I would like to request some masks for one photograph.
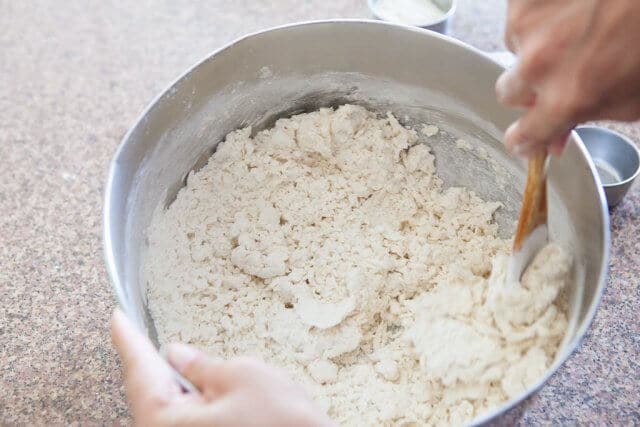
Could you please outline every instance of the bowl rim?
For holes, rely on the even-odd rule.
[[[616,183],[606,184],[602,183],[603,188],[617,188],[628,184],[634,181],[640,174],[640,148],[635,144],[631,138],[619,132],[606,127],[595,125],[581,125],[574,128],[579,135],[579,130],[596,130],[604,133],[608,133],[616,137],[620,141],[631,147],[635,154],[637,160],[638,166],[633,174],[626,178],[615,182]]]
[[[266,33],[313,25],[341,24],[369,25],[392,28],[415,33],[422,36],[435,38],[464,49],[476,55],[479,61],[483,60],[496,66],[499,71],[505,71],[505,67],[488,53],[452,37],[420,27],[372,19],[328,19],[295,22],[255,31],[237,38],[212,51],[189,67],[169,84],[150,101],[120,141],[109,166],[103,199],[102,231],[103,235],[103,254],[109,279],[117,299],[125,314],[137,324],[127,293],[120,278],[122,272],[117,265],[111,222],[113,218],[113,202],[119,195],[116,187],[119,167],[125,154],[125,148],[135,131],[144,123],[146,116],[152,113],[172,90],[197,69],[225,51],[234,47],[247,39]],[[593,161],[580,137],[573,131],[571,137],[594,178],[601,218],[603,244],[601,264],[593,301],[585,313],[584,319],[575,330],[573,340],[568,342],[562,354],[557,355],[542,377],[515,397],[471,420],[469,426],[482,425],[493,419],[504,415],[538,391],[576,351],[582,343],[594,319],[606,286],[609,268],[611,237],[609,212],[604,190]]]

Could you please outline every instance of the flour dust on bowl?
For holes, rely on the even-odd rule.
[[[250,35],[221,49],[183,75],[151,105],[127,135],[113,161],[106,192],[104,223],[106,261],[118,298],[125,311],[158,345],[168,338],[181,339],[227,355],[244,346],[248,339],[278,347],[277,337],[265,337],[265,325],[279,330],[270,320],[287,319],[292,335],[281,342],[313,337],[315,353],[302,350],[283,362],[295,377],[320,390],[334,390],[317,402],[327,410],[340,412],[340,396],[367,392],[339,389],[347,372],[351,380],[363,374],[376,378],[376,387],[389,395],[418,396],[405,365],[412,358],[418,376],[427,374],[422,401],[386,406],[365,395],[351,405],[363,414],[376,413],[374,420],[403,421],[402,413],[424,416],[417,423],[479,423],[498,416],[539,388],[576,348],[591,322],[605,282],[609,243],[608,218],[603,193],[594,175],[595,170],[581,142],[573,140],[562,157],[553,159],[549,165],[550,235],[573,258],[566,285],[543,317],[563,313],[566,321],[552,352],[531,354],[512,354],[513,365],[529,356],[541,360],[537,375],[512,388],[503,386],[506,371],[481,370],[489,384],[435,373],[448,353],[440,345],[433,354],[414,352],[421,343],[435,343],[434,325],[449,325],[452,318],[477,331],[460,312],[427,320],[415,328],[398,320],[397,312],[412,316],[410,309],[427,289],[406,289],[452,268],[442,263],[435,273],[404,268],[423,246],[425,266],[437,249],[443,251],[450,234],[486,245],[449,247],[450,266],[472,254],[499,253],[512,236],[524,182],[523,165],[503,151],[500,136],[516,114],[495,103],[493,85],[502,68],[471,47],[428,31],[370,21],[329,21],[290,25]],[[475,271],[458,269],[477,282],[432,285],[441,299],[431,301],[433,309],[464,300],[462,293],[490,292],[487,276],[498,274],[496,267],[479,258]],[[214,323],[202,316],[204,327],[187,326],[209,308],[230,307],[236,300],[224,302],[234,292],[262,295],[278,312],[270,318],[268,304],[256,303],[255,315]],[[275,197],[263,187],[258,197],[244,199],[235,184],[251,177],[255,189],[275,175],[282,177],[281,184],[271,186],[274,194],[285,185],[305,187],[308,199]],[[340,240],[353,246],[368,240],[381,243],[350,251],[340,276],[315,277],[320,265],[336,256]],[[149,268],[165,248],[180,250],[165,260],[185,267],[183,277],[166,278],[160,266]],[[374,308],[363,284],[399,295],[396,300],[380,298],[381,305]],[[204,198],[186,197],[190,190],[201,191],[215,187],[215,202],[196,208]],[[422,196],[438,200],[443,212],[425,212],[419,203]],[[384,353],[386,340],[396,343],[402,354]],[[409,216],[388,229],[394,218],[388,212]],[[375,281],[374,269],[386,269],[384,281]],[[341,206],[341,215],[324,213],[323,208]],[[436,413],[446,396],[447,414]],[[346,215],[345,203],[362,216]],[[401,191],[405,186],[416,189],[409,198]],[[292,234],[297,233],[295,251],[290,251]],[[383,189],[394,197],[380,197],[374,193]],[[335,341],[332,332],[344,333],[344,339]],[[241,333],[226,337],[226,328]],[[404,265],[396,275],[390,266]],[[422,53],[407,60],[406,52]],[[501,352],[509,345],[498,341]],[[389,249],[379,254],[372,247]],[[315,241],[320,229],[325,237]]]

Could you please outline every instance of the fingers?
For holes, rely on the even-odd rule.
[[[572,131],[568,131],[561,134],[549,143],[549,153],[556,156],[560,156],[563,152],[569,140]]]
[[[168,403],[172,397],[180,394],[179,389],[168,366],[148,339],[137,330],[120,310],[116,309],[112,317],[111,329],[112,341],[122,360],[128,397],[133,414],[137,419],[139,414],[144,414]]]
[[[505,32],[505,39],[504,39],[506,47],[513,53],[517,53],[519,49],[518,33],[520,30],[523,13],[525,9],[524,8],[521,0],[508,0],[507,18]]]
[[[523,79],[518,70],[518,66],[515,67],[504,72],[497,81],[495,88],[498,101],[506,105],[514,107],[529,107],[535,104],[536,94],[530,85]]]
[[[593,100],[584,96],[584,85],[578,82],[583,75],[572,50],[582,42],[589,29],[593,7],[591,2],[574,1],[561,4],[553,0],[509,0],[508,19],[505,40],[509,48],[517,52],[520,58],[517,66],[505,72],[496,83],[496,94],[500,102],[509,106],[526,108],[525,116],[510,126],[505,135],[505,143],[510,150],[519,154],[527,155],[546,149],[553,154],[560,154],[566,144],[570,129],[578,122],[588,119],[587,112]]]
[[[524,116],[509,127],[506,132],[504,142],[509,150],[520,155],[528,156],[540,150],[547,150],[554,155],[560,155],[563,151],[570,134],[570,130],[579,122],[593,119],[589,112],[589,106],[594,103],[576,90],[576,84],[566,79],[557,79],[541,87],[539,93],[535,93],[522,74],[519,66],[504,73],[498,80],[496,84],[496,93],[499,101],[510,106],[527,108]]]
[[[172,408],[163,418],[167,421],[166,425],[182,425],[191,427],[198,426],[206,427],[211,426],[222,427],[244,425],[249,425],[261,426],[261,416],[264,416],[262,408],[259,408],[260,404],[253,399],[249,401],[231,396],[220,399],[206,405],[190,404]],[[246,414],[252,414],[256,412],[261,415],[251,416]]]
[[[549,140],[545,143],[533,144],[521,144],[513,146],[508,146],[509,151],[524,157],[530,157],[542,151],[546,151],[550,154],[556,156],[562,155],[571,135],[571,131],[567,131]]]
[[[207,398],[211,399],[216,397],[221,393],[229,389],[232,384],[232,379],[222,360],[208,357],[202,352],[190,346],[178,343],[168,345],[167,356],[170,364],[180,373],[203,393]]]
[[[237,414],[231,414],[234,423],[226,424],[221,423],[218,415],[217,402],[213,403],[204,403],[193,400],[186,399],[179,404],[174,405],[159,412],[157,419],[159,422],[155,424],[170,426],[208,427],[212,426],[219,427],[223,427],[226,425],[233,426],[242,425],[238,423]]]
[[[568,45],[572,42],[571,35],[567,30],[556,33],[553,39],[549,39],[545,33],[537,33],[526,37],[524,46],[519,51],[519,60],[516,66],[504,72],[496,83],[496,93],[499,101],[504,104],[515,107],[531,107],[536,101],[536,94],[540,86],[550,77],[550,73],[564,55]]]
[[[240,395],[227,395],[206,405],[189,402],[185,404],[177,405],[164,412],[161,417],[163,425],[172,426],[207,427],[211,426],[220,427],[232,427],[236,426],[259,427],[271,426],[275,427],[302,426],[308,425],[327,426],[333,425],[323,420],[324,414],[320,413],[302,417],[298,413],[292,404],[279,405],[274,407],[274,397],[259,393]],[[309,422],[310,419],[315,421],[313,423]]]
[[[334,425],[322,411],[317,410],[305,393],[303,388],[293,382],[277,369],[251,358],[244,357],[236,358],[226,362],[208,356],[192,347],[182,344],[173,344],[168,347],[168,357],[172,365],[203,392],[204,402],[189,400],[179,405],[174,405],[163,412],[161,418],[167,425],[207,426],[212,425],[219,427],[244,425],[249,427],[275,426],[281,427],[294,426],[330,426]]]
[[[529,132],[527,124],[523,125],[523,121],[526,117],[517,121],[508,128],[505,134],[505,143],[508,150],[516,154],[527,157],[539,152],[546,150],[555,155],[560,155],[565,147],[569,132],[564,130],[550,136],[542,138],[535,137]]]
[[[553,85],[546,85],[538,94],[535,105],[529,108],[521,118],[509,127],[505,135],[505,143],[510,150],[524,154],[552,146],[557,146],[561,145],[558,141],[564,142],[564,136],[580,121],[584,120],[584,113],[586,104],[572,82],[563,79],[555,81]]]

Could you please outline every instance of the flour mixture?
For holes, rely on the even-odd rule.
[[[334,420],[344,425],[461,424],[512,397],[540,378],[552,361],[568,324],[558,296],[569,272],[570,260],[560,248],[550,245],[540,253],[520,283],[504,283],[509,241],[497,238],[497,226],[491,218],[501,204],[482,200],[464,188],[443,189],[428,145],[418,143],[418,133],[401,125],[390,113],[382,119],[360,107],[347,105],[279,120],[274,127],[252,136],[249,127],[229,134],[203,169],[189,176],[187,185],[169,208],[156,211],[149,229],[149,247],[145,262],[149,305],[161,343],[180,341],[191,343],[216,356],[254,355],[287,369],[296,380],[302,383]],[[433,128],[423,135],[438,133]]]

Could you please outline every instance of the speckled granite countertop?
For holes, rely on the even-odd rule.
[[[129,2],[76,0],[64,2],[37,1],[0,3],[0,424],[102,423],[129,422],[118,364],[108,338],[108,319],[115,302],[103,267],[100,230],[102,193],[107,166],[122,136],[151,99],[182,71],[223,43],[248,32],[293,21],[338,17],[368,17],[365,0],[322,1],[318,0],[160,1]],[[501,424],[574,423],[640,424],[640,328],[640,185],[635,186],[627,200],[612,213],[613,241],[610,281],[591,331],[581,347],[540,392],[501,420]],[[461,0],[453,35],[484,50],[501,49],[504,0]],[[617,125],[618,130],[640,140],[640,125]]]

